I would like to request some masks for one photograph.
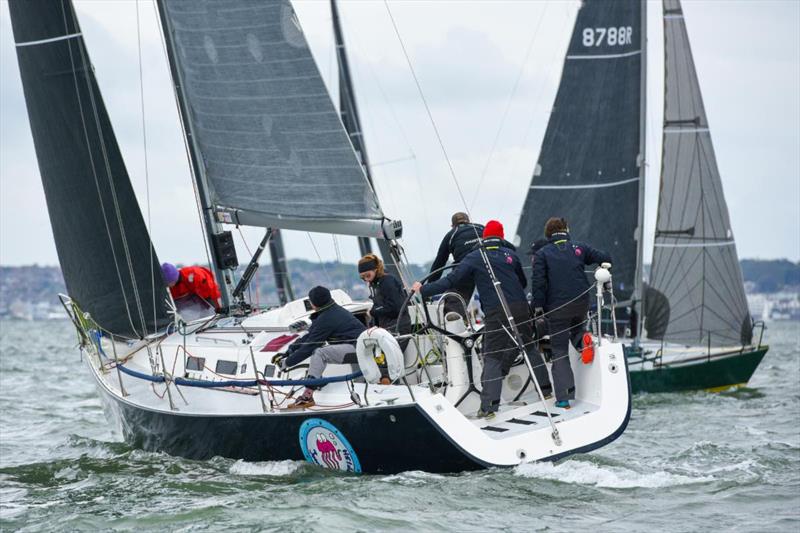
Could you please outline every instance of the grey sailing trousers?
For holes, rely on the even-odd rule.
[[[353,363],[357,362],[355,355],[356,351],[354,346],[350,344],[335,344],[320,347],[315,349],[311,356],[309,364],[308,375],[311,378],[320,378],[328,364],[334,364]]]
[[[508,374],[519,354],[519,350],[515,342],[502,327],[510,331],[510,327],[501,308],[490,309],[486,314],[485,327],[486,333],[483,340],[484,352],[481,380],[482,389],[481,394],[481,410],[485,412],[494,412],[498,410],[501,397],[503,380]],[[508,305],[518,327],[521,339],[525,346],[527,357],[533,367],[538,382],[546,395],[551,389],[549,376],[540,352],[533,343],[533,329],[527,302],[513,302]]]
[[[575,385],[573,373],[568,356],[570,341],[574,345],[586,328],[585,323],[588,311],[588,302],[584,300],[578,300],[553,311],[549,315],[551,337],[552,363],[552,370],[555,393],[557,401],[566,400],[573,400],[575,396]]]

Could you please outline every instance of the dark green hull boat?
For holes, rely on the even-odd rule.
[[[631,393],[648,392],[654,393],[699,390],[719,391],[738,386],[743,386],[748,382],[769,349],[766,344],[729,351],[718,351],[692,357],[673,358],[666,362],[656,351],[656,356],[650,357],[647,351],[639,348],[630,347],[626,353],[629,365],[631,388]]]

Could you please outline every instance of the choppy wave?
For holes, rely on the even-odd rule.
[[[194,461],[130,447],[103,415],[91,378],[81,372],[69,324],[33,323],[0,330],[0,531],[80,530],[300,530],[304,531],[367,530],[485,531],[505,528],[513,531],[565,530],[636,531],[655,529],[730,530],[797,530],[800,520],[800,433],[796,428],[800,409],[799,364],[795,333],[771,327],[770,352],[747,389],[719,394],[704,393],[636,395],[630,426],[616,442],[593,452],[554,463],[530,463],[515,468],[442,475],[419,472],[369,476],[341,475],[296,461],[248,462],[216,457],[207,461]],[[25,339],[46,337],[53,348],[43,353]],[[42,384],[41,375],[61,377]]]
[[[239,460],[230,465],[229,471],[231,474],[249,476],[288,476],[296,472],[303,466],[302,462],[286,460],[282,461],[260,462],[250,462]]]
[[[714,481],[714,476],[689,476],[671,473],[663,470],[642,473],[629,468],[610,466],[602,466],[590,462],[578,460],[567,460],[559,463],[551,463],[541,462],[524,464],[516,467],[515,474],[524,477],[550,480],[568,483],[618,489],[641,488],[659,488],[686,485]]]

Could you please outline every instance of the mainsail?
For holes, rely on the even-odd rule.
[[[9,6],[18,60],[33,138],[59,260],[69,296],[107,332],[124,337],[141,337],[168,323],[165,301],[167,294],[153,248],[137,202],[90,63],[71,0],[10,0]]]
[[[523,248],[542,237],[545,223],[552,215],[567,218],[573,239],[587,242],[612,254],[615,292],[619,302],[630,301],[639,278],[641,223],[641,193],[643,185],[643,112],[644,32],[642,0],[586,0],[579,9],[563,68],[561,81],[517,231]]]
[[[752,325],[744,292],[741,272],[699,85],[679,0],[664,0],[665,75],[665,96],[662,174],[654,250],[649,285],[646,294],[646,327],[649,338],[695,345],[721,346],[751,342]]]
[[[211,0],[159,0],[159,6],[180,94],[186,103],[187,134],[202,162],[202,176],[208,183],[212,206],[227,222],[278,228],[383,237],[381,208],[339,118],[289,1],[232,0],[224,3]]]

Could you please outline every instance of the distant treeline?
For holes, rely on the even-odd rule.
[[[56,302],[57,294],[66,292],[59,267],[45,267],[34,265],[16,267],[0,266],[0,313],[15,301],[30,302]],[[364,298],[368,295],[366,286],[359,278],[355,264],[332,262],[322,263],[297,259],[287,262],[296,297],[304,296],[315,284],[344,289],[355,298]],[[744,280],[751,283],[750,289],[759,292],[770,293],[797,289],[800,285],[800,264],[785,260],[746,260],[741,261]],[[274,305],[278,303],[271,266],[267,264],[260,268],[251,287],[251,300],[262,305]],[[427,272],[427,265],[411,265],[412,278],[419,279]],[[242,266],[238,274],[244,270]]]
[[[786,260],[763,260],[745,259],[740,261],[743,274],[745,281],[754,283],[756,292],[769,293],[779,292],[785,289],[800,286],[800,262],[796,263]]]

